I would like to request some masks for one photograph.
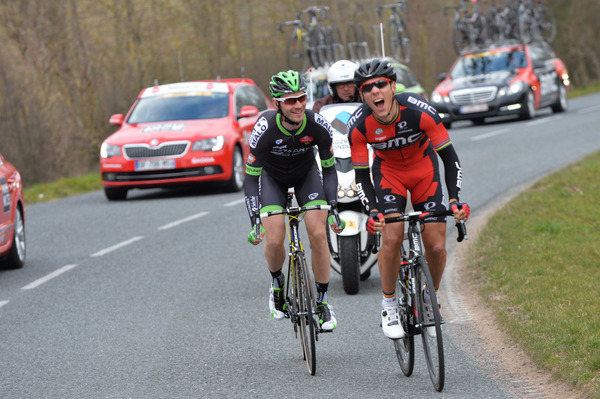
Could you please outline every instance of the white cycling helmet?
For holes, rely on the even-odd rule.
[[[358,66],[354,62],[346,60],[340,60],[331,65],[327,73],[327,77],[330,94],[334,95],[334,91],[332,85],[337,83],[353,81],[354,77],[354,73]]]

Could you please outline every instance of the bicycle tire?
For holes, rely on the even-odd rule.
[[[350,59],[354,60],[358,59],[356,57],[356,32],[355,27],[353,23],[349,23],[347,26],[346,35],[346,46],[348,54]]]
[[[362,60],[369,57],[369,49],[367,39],[366,31],[361,23],[357,23],[355,26],[356,30],[356,34],[357,48],[356,55],[358,60]]]
[[[419,256],[415,259],[416,273],[416,282],[417,294],[415,300],[415,306],[417,310],[418,323],[421,327],[421,333],[424,352],[428,370],[431,381],[436,391],[442,391],[444,386],[445,376],[444,358],[443,343],[441,325],[441,314],[437,311],[433,311],[434,321],[432,326],[428,319],[422,292],[422,288],[426,286],[430,288],[431,296],[430,294],[432,309],[438,309],[439,307],[435,293],[433,291],[433,282],[427,262],[423,256]],[[434,327],[435,331],[435,338],[426,330],[428,326]]]
[[[408,30],[404,20],[397,21],[395,20],[391,20],[388,26],[388,41],[391,55],[395,57],[403,63],[408,63],[410,60],[410,38],[408,34]]]
[[[401,370],[406,377],[410,377],[412,375],[414,368],[414,359],[415,355],[414,346],[414,336],[412,326],[409,325],[409,317],[412,313],[412,306],[409,305],[409,295],[411,295],[406,283],[404,282],[405,278],[402,266],[398,277],[398,287],[397,291],[402,296],[400,308],[400,320],[405,332],[404,338],[393,341],[397,357]],[[404,253],[404,249],[403,247],[402,253]]]
[[[313,67],[317,68],[322,66],[325,64],[327,56],[326,49],[325,37],[323,35],[326,33],[321,30],[319,26],[315,26],[310,29],[308,36],[309,44],[309,58]]]
[[[553,13],[550,8],[543,5],[537,5],[540,7],[539,12],[540,19],[539,24],[539,34],[542,39],[548,43],[552,43],[552,42],[556,36],[556,21]]]
[[[524,44],[529,43],[533,40],[532,23],[532,18],[530,11],[526,11],[519,15],[519,31],[520,39]]]
[[[286,58],[288,66],[291,70],[302,71],[306,70],[308,62],[309,50],[305,45],[304,39],[298,37],[298,31],[294,30],[288,38],[286,49]]]
[[[333,61],[341,60],[346,58],[341,32],[338,26],[334,24],[332,27],[333,40],[332,44],[333,50],[333,54],[334,58]]]
[[[298,310],[298,324],[300,328],[300,336],[304,359],[307,364],[308,370],[311,375],[315,375],[316,371],[316,350],[315,346],[316,336],[314,316],[316,312],[316,306],[312,297],[311,281],[304,253],[298,252],[294,255],[295,259],[295,264],[294,268],[296,275],[295,279]]]
[[[469,41],[468,35],[466,31],[464,23],[461,21],[454,21],[452,29],[452,40],[455,51],[460,56],[461,51],[466,47]]]

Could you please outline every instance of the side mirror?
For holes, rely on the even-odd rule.
[[[406,86],[404,84],[396,82],[396,93],[401,93],[405,91],[406,91]]]
[[[254,116],[258,115],[259,111],[257,107],[255,106],[250,105],[246,105],[241,108],[240,112],[237,117],[237,119],[240,119]]]
[[[443,81],[447,76],[447,73],[445,72],[441,73],[437,76],[439,82]]]
[[[111,116],[109,120],[109,123],[113,125],[120,126],[123,124],[124,118],[123,114],[115,114]]]

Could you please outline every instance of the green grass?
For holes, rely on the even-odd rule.
[[[551,371],[556,378],[566,381],[596,398],[600,398],[600,181],[600,152],[545,178],[512,201],[492,217],[469,254],[469,268],[480,288],[480,292],[494,311],[500,324],[530,355],[536,363]]]
[[[92,173],[79,177],[62,179],[55,182],[35,184],[29,187],[24,187],[24,199],[26,205],[33,204],[40,202],[56,200],[65,197],[85,193],[91,191],[103,189],[99,173]]]

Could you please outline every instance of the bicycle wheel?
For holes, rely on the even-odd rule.
[[[332,45],[334,58],[333,61],[341,60],[346,58],[344,48],[341,32],[338,26],[334,24],[332,27],[333,41]]]
[[[353,23],[349,23],[347,26],[346,35],[346,44],[348,55],[350,59],[355,60],[357,59],[356,54],[356,31],[355,27]]]
[[[306,70],[308,61],[308,50],[309,50],[306,46],[301,33],[299,34],[298,30],[294,30],[294,32],[289,36],[286,49],[286,58],[289,68],[293,70],[302,72],[302,71]]]
[[[407,27],[403,19],[399,21],[391,20],[388,27],[388,39],[390,55],[395,57],[404,63],[408,63],[410,59],[410,40]]]
[[[306,361],[308,369],[311,375],[315,375],[316,369],[315,334],[315,326],[314,315],[316,312],[316,307],[313,301],[310,276],[305,258],[302,252],[295,253],[296,292],[298,309],[298,322],[300,329],[300,336],[303,352],[303,356]]]
[[[314,67],[318,67],[322,66],[326,63],[327,57],[327,47],[325,37],[325,32],[318,26],[314,26],[310,31],[308,36],[310,52],[309,51],[309,56],[311,63]]]
[[[394,341],[394,346],[399,364],[404,375],[408,377],[411,376],[414,368],[414,337],[412,329],[412,326],[409,326],[409,318],[412,313],[412,307],[409,298],[410,292],[408,288],[407,274],[408,270],[408,266],[403,265],[400,270],[398,278],[398,287],[397,292],[401,294],[400,313],[400,320],[405,332],[405,337]]]
[[[456,53],[460,55],[461,51],[468,45],[469,41],[469,37],[465,26],[462,21],[455,21],[452,28],[452,40],[454,48]]]
[[[529,11],[527,11],[522,13],[519,17],[519,28],[520,40],[524,43],[529,43],[533,40],[532,23],[532,17]]]
[[[539,9],[538,14],[538,27],[540,38],[550,44],[553,41],[556,35],[556,23],[554,15],[551,10],[547,7],[543,5],[538,5]]]
[[[444,357],[441,324],[441,316],[439,310],[439,305],[433,288],[434,286],[427,262],[423,256],[419,256],[415,261],[416,271],[416,282],[417,294],[415,300],[415,306],[417,310],[418,323],[421,327],[421,334],[426,361],[431,381],[434,387],[438,391],[442,391],[444,384],[445,375],[444,366]],[[422,289],[425,287],[429,287],[431,293],[430,297],[433,310],[433,321],[429,320],[423,296]]]
[[[357,23],[355,26],[356,30],[356,41],[357,45],[356,56],[359,60],[365,59],[369,57],[369,49],[367,39],[366,31],[361,23]]]

